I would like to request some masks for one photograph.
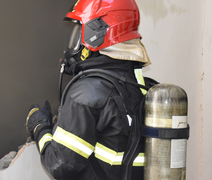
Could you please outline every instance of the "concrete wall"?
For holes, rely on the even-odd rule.
[[[40,155],[34,142],[27,144],[21,148],[17,155],[12,161],[9,167],[0,171],[0,180],[54,180],[46,171],[43,167],[40,161]]]
[[[55,1],[49,0],[21,0],[17,1],[11,0],[1,0],[0,3],[0,72],[0,152],[0,158],[10,151],[17,151],[17,147],[25,143],[27,136],[26,130],[24,126],[29,106],[33,103],[39,103],[41,106],[45,100],[48,99],[52,106],[53,111],[56,112],[59,104],[58,99],[58,62],[63,54],[63,51],[66,47],[64,36],[64,26],[63,19],[69,9],[73,4],[75,0],[53,0]]]
[[[143,70],[144,76],[149,76],[154,78],[163,83],[170,83],[178,85],[184,89],[188,93],[189,106],[188,119],[191,129],[187,152],[187,180],[210,180],[212,175],[212,158],[211,154],[212,150],[212,144],[210,140],[212,133],[211,129],[212,125],[211,116],[211,102],[212,98],[211,91],[212,84],[211,81],[212,73],[211,69],[212,61],[212,23],[211,19],[212,15],[211,11],[212,7],[212,2],[209,0],[192,0],[188,1],[182,0],[136,0],[140,10],[141,19],[140,24],[140,32],[143,37],[143,40],[152,63],[153,64]]]

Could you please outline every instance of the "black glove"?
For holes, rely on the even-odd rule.
[[[52,120],[52,116],[51,109],[50,105],[48,101],[45,101],[43,108],[40,109],[38,105],[36,104],[31,105],[29,109],[29,113],[27,117],[26,124],[26,128],[28,132],[31,136],[33,140],[34,137],[34,134],[36,129],[40,124],[44,123],[48,124],[48,125],[53,127]]]

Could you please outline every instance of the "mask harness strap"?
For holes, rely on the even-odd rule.
[[[59,86],[58,91],[59,95],[58,93],[59,97],[59,102],[61,102],[62,92],[62,84],[63,76],[65,68],[65,65],[67,64],[63,63],[62,63],[60,68],[59,81]]]

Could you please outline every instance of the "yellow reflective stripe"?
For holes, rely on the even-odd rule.
[[[113,163],[113,165],[121,165],[122,163],[124,152],[117,152],[117,154]]]
[[[145,166],[145,157],[144,153],[139,153],[139,154],[135,159],[133,163],[133,166]]]
[[[53,140],[52,139],[52,134],[48,133],[44,135],[40,140],[38,144],[39,144],[39,146],[40,152],[41,152],[46,142]]]
[[[110,164],[111,165],[115,165],[113,164],[119,165],[121,164],[124,152],[123,154],[123,152],[121,153],[117,153],[117,152],[110,149],[99,143],[97,143],[95,149],[95,158],[96,156],[99,160],[100,159],[105,162]]]
[[[124,152],[117,152],[113,150],[112,150],[105,146],[99,143],[97,143],[95,147],[95,157],[111,165],[121,165],[122,163]],[[133,166],[144,166],[145,162],[145,160],[144,153],[140,153],[136,158],[134,161]]]
[[[84,140],[73,134],[59,127],[58,126],[53,136],[53,140],[60,144],[61,144],[66,147],[77,153],[82,156],[86,158],[87,158],[92,154],[94,150],[94,146],[93,146]]]
[[[142,75],[142,70],[140,69],[136,69],[134,70],[136,78],[138,83],[142,85],[145,85],[144,79]],[[144,89],[140,88],[144,96],[146,93],[148,92]]]
[[[38,110],[40,109],[38,108],[33,108],[29,113],[27,117],[27,121],[26,119],[27,123],[25,124],[28,124],[28,120],[32,114]]]
[[[41,125],[39,123],[34,129],[34,133],[35,133],[37,128],[39,128],[37,127]]]
[[[123,157],[124,152],[120,152],[118,153],[115,151],[114,151],[99,143],[97,143],[95,149],[95,157],[111,165],[121,165],[121,164]]]

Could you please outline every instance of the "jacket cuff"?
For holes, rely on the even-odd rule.
[[[52,139],[52,126],[48,123],[42,123],[42,124],[38,126],[34,135],[34,137],[37,147],[39,150],[40,154],[42,154],[47,146],[51,143]]]

